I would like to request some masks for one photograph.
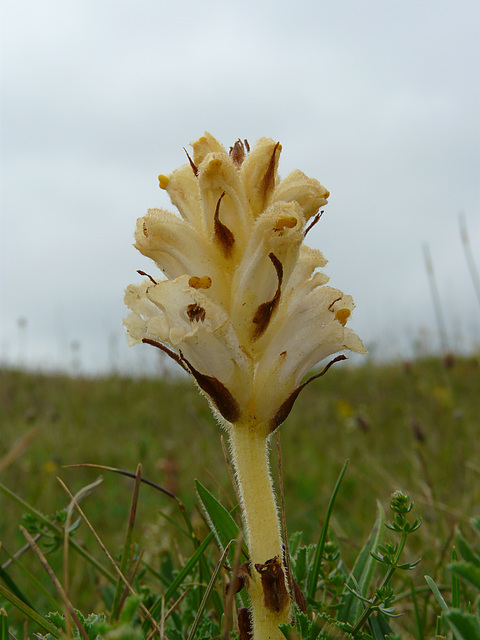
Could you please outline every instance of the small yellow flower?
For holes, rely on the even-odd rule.
[[[192,144],[193,156],[189,162],[168,176],[159,175],[160,188],[166,189],[180,216],[155,208],[137,221],[135,237],[137,249],[154,261],[163,274],[127,288],[125,302],[132,312],[125,321],[130,343],[149,342],[164,350],[191,373],[216,410],[227,423],[248,422],[270,433],[285,419],[299,391],[302,379],[309,370],[328,356],[346,349],[364,353],[363,343],[346,324],[354,305],[351,297],[327,285],[328,277],[316,270],[327,264],[321,252],[304,245],[306,230],[330,195],[319,182],[296,170],[281,181],[276,173],[282,145],[266,138],[259,140],[248,154],[248,146],[238,140],[228,153],[210,134],[206,134]]]

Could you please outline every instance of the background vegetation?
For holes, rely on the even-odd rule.
[[[359,552],[376,518],[376,499],[387,509],[391,492],[402,488],[415,502],[415,516],[422,516],[423,527],[409,538],[405,560],[414,561],[420,554],[423,559],[411,574],[414,582],[424,587],[423,575],[428,574],[440,585],[449,580],[444,568],[451,558],[452,541],[456,524],[467,534],[471,517],[479,515],[480,495],[479,399],[480,363],[478,356],[447,362],[432,358],[408,363],[354,367],[339,363],[318,381],[305,389],[281,431],[286,513],[289,533],[303,529],[305,542],[316,542],[334,484],[347,457],[351,461],[338,495],[331,524],[345,558],[351,561]],[[77,378],[4,370],[0,372],[0,481],[42,512],[51,514],[69,503],[55,476],[60,476],[73,493],[102,474],[105,481],[81,504],[108,548],[117,553],[123,542],[133,486],[131,479],[90,468],[67,468],[63,466],[89,462],[134,471],[141,462],[143,476],[175,493],[185,505],[195,528],[206,530],[200,514],[195,509],[194,479],[198,479],[229,508],[235,500],[220,440],[222,432],[211,416],[208,404],[187,379],[168,377],[161,379]],[[134,536],[149,560],[160,563],[164,549],[183,546],[174,526],[160,513],[181,521],[175,501],[142,485]],[[23,509],[0,494],[0,565],[26,541],[17,531]],[[76,559],[70,589],[71,599],[87,612],[93,610],[99,594],[84,587],[92,581],[92,570]],[[92,535],[82,525],[74,538],[97,553]],[[25,591],[45,609],[44,596],[33,586],[25,584]],[[272,441],[272,473],[277,476],[276,440]],[[60,565],[61,558],[50,554],[51,566]]]

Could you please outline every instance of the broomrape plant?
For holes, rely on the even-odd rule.
[[[165,189],[180,215],[154,208],[136,222],[135,248],[154,261],[164,275],[158,277],[139,272],[147,278],[140,284],[127,287],[125,301],[131,312],[124,322],[130,344],[145,342],[164,351],[192,376],[228,434],[240,494],[250,559],[245,579],[250,597],[254,640],[283,638],[277,626],[289,620],[294,596],[286,575],[280,527],[268,463],[268,440],[288,415],[300,391],[321,372],[302,382],[305,375],[324,358],[346,349],[365,354],[365,348],[357,335],[345,325],[354,307],[352,297],[327,285],[328,277],[316,270],[327,263],[321,252],[304,245],[305,235],[320,217],[319,209],[326,204],[329,193],[319,182],[296,170],[281,181],[276,173],[282,146],[270,139],[260,139],[250,151],[248,143],[238,140],[228,153],[218,141],[207,133],[192,144],[193,158],[187,152],[188,162],[168,176],[159,175],[160,188]]]

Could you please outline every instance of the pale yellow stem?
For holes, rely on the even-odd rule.
[[[283,557],[281,533],[273,486],[268,463],[267,433],[263,425],[247,424],[241,423],[230,427],[229,432],[232,455],[242,503],[242,509],[250,555],[250,566],[251,578],[248,589],[252,607],[254,640],[284,640],[284,636],[278,629],[278,624],[289,621],[290,607],[289,600],[278,613],[267,606],[259,572],[255,568],[256,563],[262,565],[273,558],[278,557],[283,568]]]

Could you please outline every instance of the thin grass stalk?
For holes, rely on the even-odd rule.
[[[175,500],[189,531],[192,540],[196,548],[199,546],[200,542],[193,527],[186,511],[185,507],[179,498],[171,492],[163,487],[147,479],[142,477],[141,482],[157,490]],[[83,463],[81,464],[67,465],[63,468],[71,468],[82,467],[95,468],[110,471],[130,478],[135,479],[136,475],[130,472],[110,466],[88,463]]]
[[[461,237],[467,264],[473,284],[478,302],[480,306],[480,278],[473,256],[470,245],[465,213],[461,212],[459,216],[459,221]]]
[[[15,582],[5,570],[4,568],[0,567],[0,578],[12,591],[16,595],[25,602],[30,605],[30,604],[27,598],[20,589]],[[2,543],[0,540],[0,552],[2,549]]]
[[[161,601],[163,597],[168,601],[175,593],[186,577],[197,563],[214,537],[213,532],[210,532],[195,552],[179,572],[176,577],[170,585],[164,595],[158,598],[151,607],[150,611],[152,616],[156,616],[160,614],[161,608]]]
[[[55,638],[60,638],[60,631],[52,624],[46,620],[32,608],[29,606],[22,600],[12,593],[1,584],[0,585],[0,595],[8,601],[25,616]]]
[[[49,564],[44,555],[32,537],[24,527],[20,526],[20,530],[30,545],[32,549],[37,556],[64,603],[67,612],[72,617],[79,632],[84,639],[85,640],[90,640],[88,635],[73,606],[61,584]],[[71,638],[71,630],[66,619],[67,637]]]
[[[69,549],[71,520],[75,502],[80,500],[83,497],[87,495],[103,481],[101,477],[87,486],[82,488],[75,496],[75,501],[71,501],[67,509],[67,514],[64,529],[63,563],[63,587],[66,593],[68,593],[69,587]],[[71,637],[70,622],[70,618],[67,611],[65,615],[66,629],[68,637]]]
[[[124,576],[127,571],[132,543],[133,531],[135,520],[142,474],[142,466],[138,463],[130,511],[125,537],[120,565],[120,571]],[[110,619],[113,621],[117,619],[120,611],[120,602],[123,590],[123,581],[119,578],[116,585]]]
[[[1,483],[0,484],[0,491],[19,505],[25,510],[31,514],[49,529],[57,533],[59,537],[62,537],[64,533],[62,527],[52,522],[45,516]],[[115,577],[100,563],[84,549],[78,544],[74,540],[70,540],[70,546],[80,555],[86,560],[102,575],[111,583],[115,583]]]
[[[233,618],[233,608],[235,600],[235,589],[228,589],[224,591],[225,596],[224,597],[224,613],[222,629],[222,640],[229,640],[230,625]],[[242,551],[243,532],[241,530],[236,541],[230,584],[232,585],[236,583]]]
[[[6,455],[0,459],[0,472],[4,471],[9,466],[19,458],[27,449],[34,438],[40,433],[40,429],[37,427],[33,427],[17,441]]]
[[[128,577],[128,583],[132,586],[134,578],[138,571],[138,569],[141,563],[143,558],[144,550],[142,549],[139,553],[136,561]],[[127,588],[125,587],[121,596],[118,607],[119,615],[122,610],[129,592]]]
[[[321,563],[325,544],[328,532],[329,522],[332,514],[335,501],[342,481],[349,463],[349,459],[347,459],[340,473],[331,496],[327,509],[324,521],[316,548],[312,570],[309,577],[308,584],[308,597],[314,601],[317,588],[318,577],[320,573]]]
[[[164,603],[165,599],[162,595],[162,605],[160,623],[161,631],[161,638],[163,638],[165,622],[186,597],[191,587],[187,587],[187,588],[177,599],[166,613],[164,611],[165,607]],[[151,640],[157,632],[154,628],[150,633],[150,634],[146,636],[146,640]]]
[[[211,593],[219,572],[224,564],[226,557],[230,547],[230,543],[225,549],[222,554],[213,572],[210,580],[201,602],[188,636],[186,640],[193,640],[204,610]]]
[[[434,309],[438,330],[442,350],[444,355],[450,354],[450,350],[446,327],[441,305],[440,297],[435,275],[433,263],[428,243],[424,243],[422,246],[426,268]]]
[[[132,595],[137,596],[136,592],[130,584],[125,576],[123,575],[118,566],[87,517],[63,481],[59,478],[57,478],[62,487],[72,500],[75,501],[75,505],[80,514],[97,541],[101,548],[119,576],[127,587]],[[159,631],[160,631],[156,621],[142,602],[140,602],[140,608],[153,626]]]

